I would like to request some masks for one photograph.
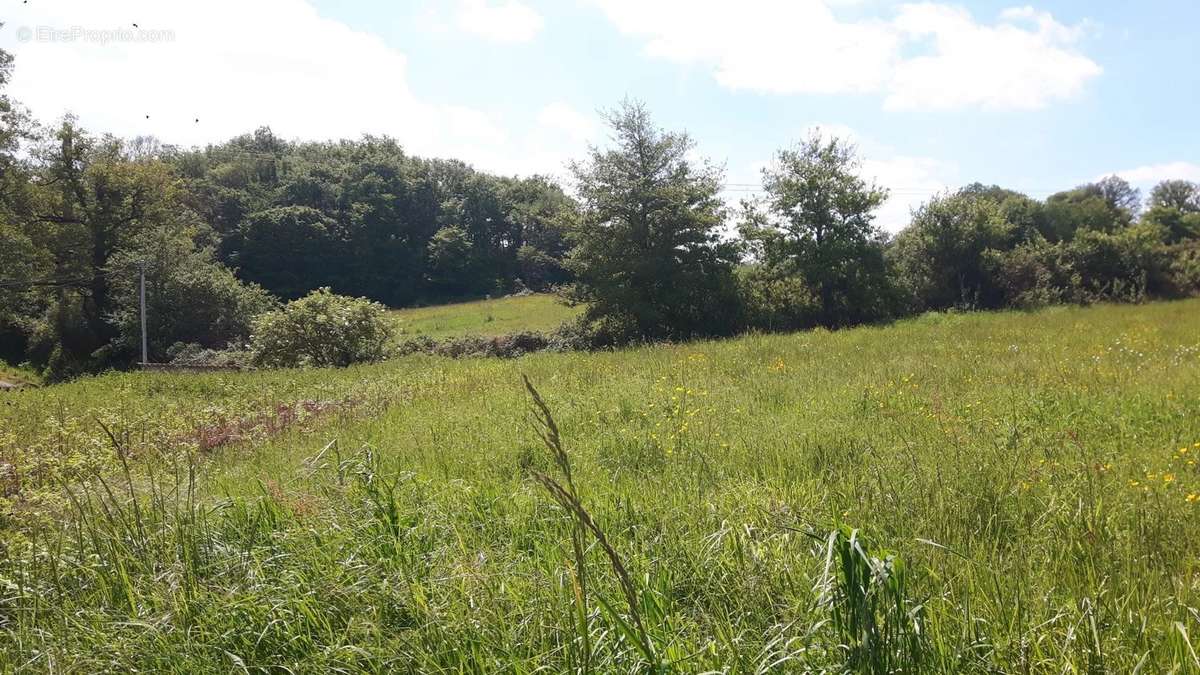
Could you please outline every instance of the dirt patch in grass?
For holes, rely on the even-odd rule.
[[[360,398],[347,398],[339,401],[321,400],[303,400],[293,404],[280,404],[266,411],[254,415],[235,418],[223,419],[199,426],[182,441],[196,443],[199,450],[206,452],[236,443],[273,436],[298,425],[303,425],[330,414],[350,412],[359,407],[364,401]]]

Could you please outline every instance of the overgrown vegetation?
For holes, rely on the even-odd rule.
[[[780,151],[762,174],[764,196],[731,210],[721,196],[725,178],[722,167],[699,157],[690,137],[656,126],[644,104],[628,100],[607,114],[612,139],[572,165],[572,194],[546,178],[503,178],[480,173],[457,161],[416,159],[387,137],[335,142],[286,142],[265,128],[204,149],[181,149],[147,138],[127,140],[89,134],[70,116],[48,129],[0,95],[0,360],[27,364],[51,381],[133,365],[140,356],[139,272],[146,270],[150,361],[244,362],[252,325],[279,302],[299,299],[318,289],[398,307],[485,296],[557,290],[583,318],[564,329],[522,322],[504,329],[464,325],[461,334],[494,336],[535,330],[549,343],[593,346],[877,323],[930,310],[979,309],[1185,297],[1200,292],[1200,185],[1170,180],[1156,186],[1144,210],[1139,192],[1115,175],[1038,201],[998,186],[973,185],[931,198],[895,238],[874,221],[888,191],[864,179],[857,149],[841,139],[813,136]],[[472,337],[430,345],[449,329],[403,331],[411,340],[402,352],[525,354]],[[304,359],[259,358],[259,364],[324,363],[311,355]],[[11,74],[12,57],[0,52],[0,88]]]
[[[5,516],[0,557],[0,667],[13,670],[154,671],[296,670],[555,671],[630,672],[663,665],[673,671],[1170,672],[1195,670],[1200,598],[1190,580],[1200,548],[1200,303],[1192,300],[1134,306],[1056,307],[1029,313],[936,313],[882,327],[776,335],[608,352],[533,355],[517,360],[456,360],[419,356],[342,369],[193,374],[118,373],[2,395],[0,445]],[[522,373],[535,384],[555,425],[571,478],[531,427]],[[547,491],[538,474],[568,489],[606,539],[632,587],[628,595],[611,558],[588,525]]]

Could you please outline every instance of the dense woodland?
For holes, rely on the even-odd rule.
[[[587,306],[580,327],[595,344],[879,322],[927,310],[1016,307],[1189,295],[1200,288],[1200,186],[1182,181],[1163,182],[1146,199],[1116,176],[1038,200],[1000,187],[976,184],[934,198],[914,213],[912,223],[896,237],[888,237],[873,220],[888,191],[859,178],[857,151],[839,139],[814,136],[780,152],[763,175],[765,197],[731,209],[721,197],[724,177],[720,167],[693,160],[691,139],[657,128],[642,105],[626,102],[609,114],[614,141],[575,163],[570,192],[546,178],[508,178],[479,172],[459,161],[413,157],[388,137],[313,143],[286,141],[265,128],[204,149],[181,149],[146,138],[127,140],[87,131],[71,116],[53,124],[38,124],[16,101],[0,97],[0,359],[28,362],[54,379],[133,363],[138,339],[137,269],[146,267],[152,358],[161,360],[186,343],[216,349],[248,339],[255,316],[322,287],[398,307],[533,288],[559,288],[567,300]],[[14,63],[0,51],[0,87],[7,83]]]

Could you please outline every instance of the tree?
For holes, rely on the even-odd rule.
[[[1185,213],[1193,213],[1200,212],[1200,184],[1183,180],[1167,180],[1161,182],[1153,188],[1149,202],[1150,208],[1173,208]]]
[[[1140,203],[1139,192],[1118,176],[1110,176],[1098,182],[1085,185],[1052,195],[1046,201],[1047,238],[1053,241],[1069,241],[1081,230],[1111,233],[1115,232],[1132,224]]]
[[[1150,207],[1143,216],[1143,222],[1161,227],[1166,243],[1177,243],[1200,238],[1200,185],[1183,180],[1169,180],[1159,184],[1153,189],[1149,203]]]
[[[114,308],[109,269],[112,258],[148,229],[170,225],[180,212],[181,184],[171,166],[156,154],[162,150],[150,144],[89,136],[68,116],[54,134],[33,148],[30,207],[25,230],[35,245],[46,250],[52,263],[52,276],[59,282],[41,297],[47,309],[29,329],[31,361],[50,366],[47,375],[51,377],[112,366],[100,350],[118,335],[108,318]]]
[[[428,282],[441,295],[448,297],[462,296],[478,285],[478,280],[474,276],[474,257],[473,244],[469,234],[461,227],[451,225],[442,228],[429,240],[427,266]]]
[[[738,257],[735,244],[722,241],[718,231],[724,220],[724,207],[719,197],[724,171],[706,162],[695,162],[688,157],[695,144],[686,134],[667,132],[654,125],[644,104],[626,101],[605,116],[613,134],[613,146],[607,149],[591,148],[587,160],[571,164],[582,203],[582,222],[573,234],[576,247],[567,262],[576,278],[569,297],[586,305],[585,320],[627,338],[682,338],[698,335],[726,334],[736,329],[735,287],[732,272]]]
[[[286,299],[298,298],[323,285],[337,284],[338,242],[336,236],[337,224],[317,210],[306,207],[275,207],[255,214],[245,221],[239,234],[239,251],[230,258],[243,278],[255,283]]]
[[[765,212],[751,204],[741,231],[767,270],[777,275],[798,275],[819,301],[819,322],[829,326],[841,326],[879,319],[890,313],[891,293],[883,258],[884,235],[873,223],[875,210],[887,199],[887,191],[862,179],[857,172],[860,164],[855,147],[835,137],[826,139],[816,132],[795,147],[778,151],[773,165],[763,170],[763,182],[767,195]]]
[[[1179,208],[1163,206],[1153,206],[1143,216],[1142,222],[1156,226],[1162,233],[1164,242],[1173,244],[1200,239],[1200,211],[1185,211]]]
[[[212,251],[198,248],[193,239],[195,228],[180,224],[143,232],[131,246],[113,256],[108,269],[114,301],[108,319],[116,327],[117,335],[109,346],[113,357],[131,360],[140,350],[140,296],[138,265],[144,262],[146,269],[146,295],[149,356],[151,360],[160,359],[177,343],[194,344],[210,349],[222,349],[234,343],[248,341],[254,317],[275,308],[276,302],[261,286],[239,282],[232,271],[214,260]]]
[[[509,219],[513,222],[520,244],[516,251],[516,275],[529,289],[542,290],[565,283],[570,276],[563,263],[570,249],[568,233],[578,222],[577,205],[559,186],[540,176],[510,182],[505,191]]]
[[[1112,208],[1127,213],[1131,219],[1135,216],[1140,208],[1140,191],[1129,184],[1126,180],[1115,175],[1110,175],[1093,184],[1099,193]]]
[[[1006,220],[999,204],[993,198],[968,190],[935,197],[914,213],[912,223],[899,234],[890,252],[900,283],[913,295],[918,309],[943,309],[951,307],[996,307],[1003,301],[998,287],[994,284],[986,264],[985,253],[990,250],[1008,250],[1017,243],[1014,226]]]

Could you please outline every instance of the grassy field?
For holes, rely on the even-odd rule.
[[[0,489],[5,495],[0,565],[0,669],[65,672],[494,672],[767,671],[1112,673],[1200,672],[1200,301],[1017,313],[930,315],[888,327],[770,336],[591,354],[537,354],[514,360],[410,358],[346,370],[223,374],[117,374],[0,395]],[[562,456],[543,443],[521,375],[535,383],[560,431]]]
[[[421,336],[440,338],[474,335],[492,336],[527,330],[550,332],[579,314],[579,309],[565,306],[556,296],[545,294],[533,294],[430,307],[397,310],[392,313],[402,338]]]
[[[30,369],[13,366],[0,361],[0,381],[4,381],[18,385],[35,385],[40,384],[40,379],[36,373]]]

